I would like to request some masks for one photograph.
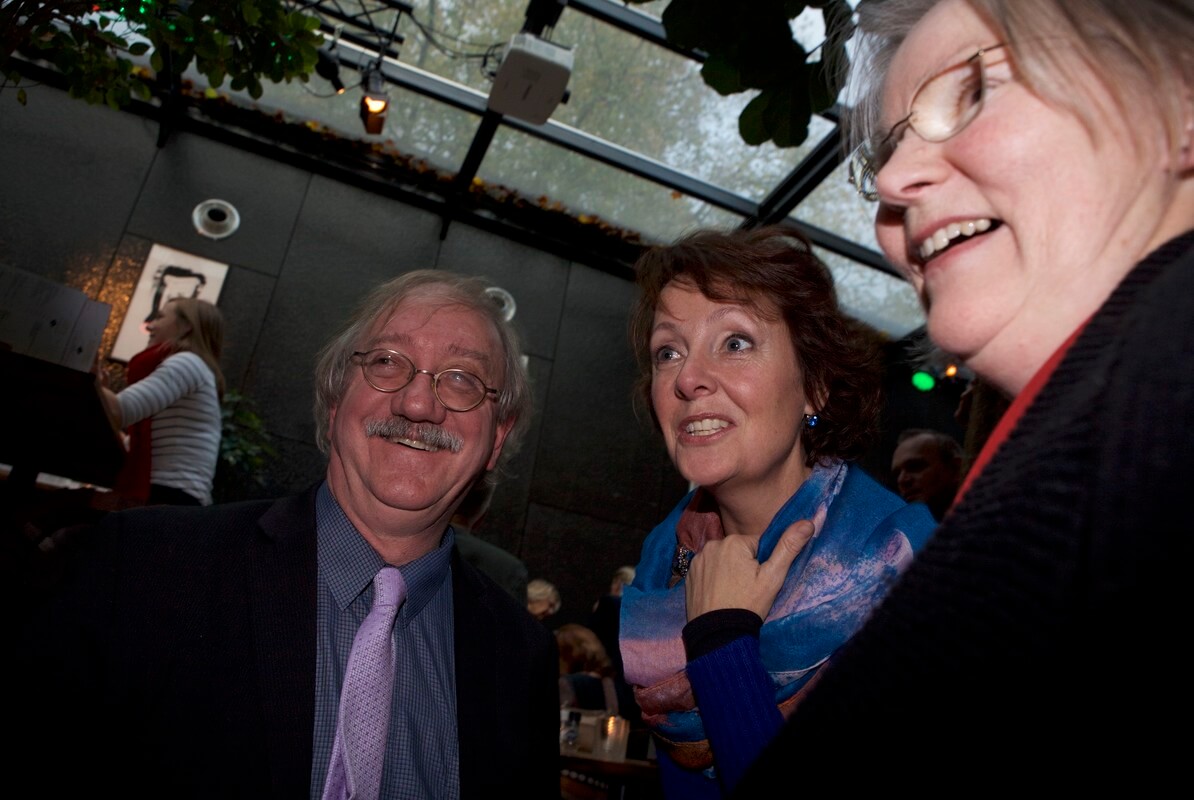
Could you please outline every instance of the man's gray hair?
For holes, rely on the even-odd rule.
[[[392,313],[401,302],[413,298],[423,298],[460,305],[475,312],[489,323],[497,334],[501,345],[504,380],[497,396],[499,425],[513,420],[512,428],[505,441],[497,469],[485,476],[487,481],[496,480],[496,475],[518,449],[529,423],[533,403],[527,371],[523,363],[520,338],[516,330],[504,316],[502,307],[486,290],[491,286],[485,279],[441,270],[428,269],[407,272],[377,287],[362,300],[344,329],[321,349],[316,360],[314,416],[317,445],[325,455],[329,453],[329,412],[340,403],[347,388],[352,354],[363,347],[365,340],[377,323]]]

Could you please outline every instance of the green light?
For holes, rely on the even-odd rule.
[[[917,371],[912,376],[911,380],[914,387],[923,392],[931,391],[935,386],[936,381],[932,375],[924,371]]]

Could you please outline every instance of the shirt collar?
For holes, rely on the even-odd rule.
[[[385,562],[350,522],[324,480],[318,491],[316,499],[317,553],[320,576],[326,583],[339,610],[343,610],[365,591]],[[430,602],[450,574],[451,554],[454,538],[450,525],[442,537],[438,547],[420,558],[399,567],[407,586],[407,599],[402,608],[399,619],[406,620],[411,618]]]

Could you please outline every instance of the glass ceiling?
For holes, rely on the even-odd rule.
[[[466,181],[506,187],[522,195],[632,233],[645,243],[666,242],[697,226],[731,226],[790,220],[806,231],[837,278],[841,300],[852,314],[897,339],[924,324],[915,294],[879,254],[871,223],[873,208],[858,197],[846,181],[834,119],[815,116],[804,144],[793,148],[745,145],[738,134],[738,115],[753,94],[722,96],[705,85],[699,73],[703,54],[681,52],[668,44],[659,18],[668,0],[629,6],[615,0],[568,0],[554,26],[544,29],[539,37],[572,51],[573,65],[565,98],[543,126],[485,111],[488,95],[508,42],[527,22],[528,0],[293,0],[292,5],[318,18],[347,90],[337,96],[328,80],[313,75],[309,83],[266,84],[259,101],[221,87],[217,93],[243,104],[323,126],[345,138],[380,143]],[[368,136],[359,116],[362,70],[379,64],[386,80],[390,106],[382,132]],[[807,12],[792,23],[794,33],[811,53],[823,36],[820,14]],[[204,78],[193,71],[187,77],[204,87]]]

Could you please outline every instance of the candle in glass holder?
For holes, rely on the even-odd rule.
[[[610,715],[603,718],[601,730],[601,750],[603,757],[610,760],[621,761],[625,759],[629,733],[629,720],[614,715]]]

